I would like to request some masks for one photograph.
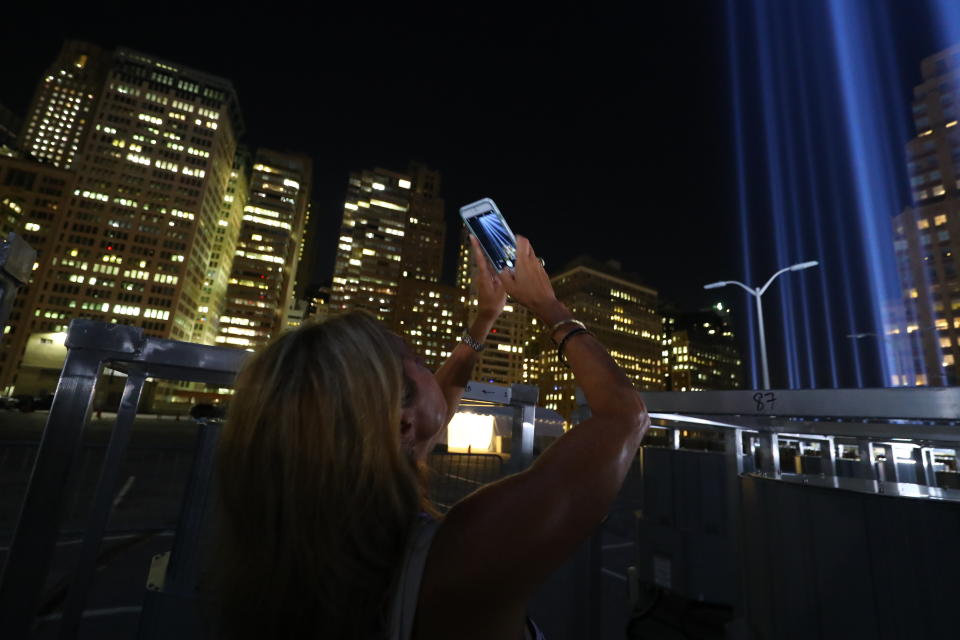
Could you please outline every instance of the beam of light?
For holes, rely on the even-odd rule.
[[[914,353],[907,352],[919,334],[889,337],[890,318],[902,304],[903,291],[894,251],[892,218],[910,204],[903,144],[912,137],[908,120],[910,88],[896,66],[904,62],[897,50],[907,39],[890,6],[865,0],[814,0],[791,3],[769,0],[728,0],[726,7],[738,197],[738,216],[745,282],[753,284],[753,277],[805,259],[822,261],[815,281],[810,274],[787,274],[776,286],[775,299],[764,305],[772,378],[790,386],[903,384],[916,378]],[[919,10],[927,9],[942,32],[942,48],[960,41],[960,3],[943,0],[921,0]],[[872,337],[861,340],[844,339],[843,334],[868,333]],[[754,345],[753,313],[748,313],[749,335]],[[750,357],[752,380],[756,381],[756,358]]]
[[[878,69],[876,58],[870,55],[880,44],[873,41],[873,34],[869,32],[861,5],[840,0],[832,0],[828,7],[844,121],[843,129],[852,157],[852,187],[856,195],[855,210],[864,247],[869,298],[875,326],[883,328],[889,305],[900,297],[900,293],[893,252],[893,239],[889,219],[899,203],[889,199],[890,193],[883,179],[902,173],[890,166],[891,161],[881,143],[890,133],[890,123],[879,114],[877,87],[881,85],[880,76],[885,70]],[[877,340],[881,354],[880,363],[884,384],[888,384],[896,367],[896,357],[888,340]]]
[[[733,2],[728,2],[726,8],[727,26],[730,42],[728,57],[730,73],[733,119],[737,193],[737,211],[740,234],[740,247],[742,258],[742,281],[749,283],[753,281],[751,265],[751,251],[748,215],[748,192],[746,184],[747,174],[745,163],[743,120],[744,119],[741,92],[739,39],[736,34],[736,14]],[[741,308],[746,310],[745,316],[747,341],[749,356],[745,358],[751,388],[759,388],[757,365],[755,322],[751,306],[753,301],[750,295],[744,292],[739,296],[744,302]]]
[[[929,5],[932,16],[932,22],[937,32],[938,46],[941,50],[960,42],[960,5],[954,0],[932,0]]]
[[[760,75],[764,150],[769,194],[768,213],[772,222],[775,265],[777,269],[792,263],[787,248],[787,233],[789,226],[784,182],[790,180],[790,170],[783,165],[792,157],[781,139],[781,132],[785,131],[783,124],[783,83],[779,82],[780,72],[775,66],[779,59],[776,43],[781,39],[771,39],[776,16],[768,10],[767,2],[759,2],[755,4],[757,28],[756,33],[759,53],[758,58]],[[786,358],[785,371],[787,379],[786,388],[797,388],[796,344],[793,332],[793,314],[790,284],[781,280],[777,285],[776,294],[779,300],[779,316]],[[776,366],[771,369],[771,384],[776,387]],[[772,327],[775,316],[767,321],[767,326]],[[768,355],[774,355],[777,351],[768,347]]]

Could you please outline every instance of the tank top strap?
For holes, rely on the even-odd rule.
[[[427,513],[421,513],[413,527],[408,538],[402,566],[396,586],[392,608],[389,640],[410,640],[418,600],[422,576],[432,541],[441,523],[433,519]]]

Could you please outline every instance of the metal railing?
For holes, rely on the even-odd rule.
[[[868,528],[861,518],[878,507],[894,515],[920,509],[932,519],[947,513],[960,514],[960,492],[940,484],[954,486],[960,445],[960,388],[882,389],[644,393],[654,424],[640,452],[642,481],[637,522],[637,566],[634,581],[651,584],[694,601],[716,602],[731,606],[741,637],[823,637],[816,629],[844,627],[844,616],[830,612],[830,597],[847,598],[849,616],[879,618],[885,613],[872,608],[883,590],[931,589],[944,583],[931,576],[918,575],[915,585],[875,584],[871,569],[844,576],[841,581],[849,591],[828,597],[814,578],[790,591],[792,579],[769,567],[779,558],[770,547],[793,559],[806,558],[797,566],[797,573],[823,555],[871,553],[881,534],[874,533],[873,541],[860,537]],[[889,554],[871,555],[865,566],[885,566],[889,571],[906,570]],[[809,531],[804,518],[821,519],[826,512],[848,519]],[[784,611],[800,608],[809,620],[783,624]],[[917,545],[942,534],[920,527],[914,534]],[[787,592],[795,601],[776,600]],[[902,615],[923,617],[920,609]],[[952,587],[951,596],[960,595],[960,588]],[[800,603],[805,596],[817,602]],[[908,504],[893,498],[911,498]]]
[[[0,241],[0,339],[1,341],[13,306],[14,299],[19,288],[24,286],[28,283],[36,257],[36,251],[15,233],[11,232],[5,241]]]
[[[942,485],[952,484],[960,441],[960,389],[886,389],[880,390],[660,393],[643,394],[655,424],[618,499],[620,511],[638,513],[635,546],[638,561],[630,575],[630,591],[636,599],[638,582],[648,582],[691,598],[730,604],[743,625],[773,629],[759,613],[767,603],[757,592],[757,580],[773,579],[744,553],[745,540],[767,540],[771,535],[760,527],[764,510],[776,512],[764,495],[788,496],[784,491],[802,490],[804,505],[827,490],[885,500],[906,496],[916,503],[953,508],[960,494]],[[74,319],[67,336],[68,355],[35,459],[23,504],[0,581],[0,628],[12,637],[29,637],[71,494],[71,477],[85,477],[92,504],[86,513],[78,564],[70,576],[58,632],[66,639],[76,636],[97,563],[99,548],[114,509],[118,489],[127,475],[123,465],[137,449],[130,445],[130,432],[147,378],[208,383],[228,388],[247,355],[245,351],[148,338],[138,328]],[[218,423],[203,421],[193,451],[177,453],[191,466],[179,500],[174,545],[164,572],[151,578],[159,591],[146,593],[140,628],[143,639],[158,631],[157,620],[172,621],[194,592],[199,568],[199,540],[206,509]],[[432,460],[439,476],[450,481],[441,488],[442,504],[449,505],[489,480],[527,468],[533,461],[541,425],[560,420],[555,413],[536,407],[537,389],[520,385],[509,387],[470,383],[462,410],[507,417],[512,425],[510,457],[470,455],[471,473],[464,472],[465,456],[454,453]],[[82,441],[99,375],[106,365],[128,376],[108,444],[92,448]],[[576,575],[586,583],[584,628],[595,635],[602,605],[602,580],[628,580],[603,567],[602,533],[598,532],[587,542]],[[30,463],[33,451],[11,454],[20,466]],[[588,407],[580,406],[575,421],[589,415]],[[66,519],[80,530],[79,513]],[[944,459],[952,471],[937,468]]]
[[[117,491],[123,478],[123,463],[128,457],[130,436],[143,388],[148,378],[206,383],[231,388],[235,375],[248,355],[247,351],[146,337],[141,328],[77,319],[71,322],[66,338],[67,356],[33,464],[29,481],[0,580],[0,627],[11,637],[30,637],[60,531],[62,516],[69,502],[71,478],[83,477],[91,482],[91,469],[76,475],[76,465],[101,465],[84,527],[79,560],[69,581],[59,629],[60,638],[76,637],[97,564],[98,551],[114,509]],[[150,576],[160,592],[147,592],[140,626],[142,638],[154,637],[162,624],[189,625],[190,610],[178,612],[195,592],[200,565],[200,541],[212,479],[214,451],[219,428],[217,421],[201,421],[194,451],[186,456],[192,461],[180,505],[173,545],[163,576]],[[555,412],[536,408],[537,388],[525,385],[507,387],[471,382],[465,390],[463,411],[509,417],[512,425],[511,451],[508,461],[485,466],[470,478],[449,468],[461,454],[451,454],[435,464],[441,477],[460,476],[447,486],[438,487],[451,503],[477,488],[478,484],[527,467],[533,460],[536,426],[544,421],[556,423],[561,420]],[[90,418],[98,379],[106,366],[127,376],[108,444],[97,447],[96,460],[91,463],[91,447],[82,444],[84,429]],[[18,454],[22,462],[34,455],[25,443]]]

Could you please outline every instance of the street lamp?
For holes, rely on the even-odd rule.
[[[762,287],[752,288],[738,281],[720,281],[705,285],[703,289],[711,289],[720,288],[730,284],[739,286],[755,297],[758,316],[759,335],[764,389],[770,389],[763,320],[761,301],[761,296],[778,276],[788,271],[798,271],[819,265],[818,261],[809,261],[792,265],[776,272]]]

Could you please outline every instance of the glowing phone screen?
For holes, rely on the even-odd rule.
[[[468,218],[466,222],[478,240],[497,271],[508,267],[513,268],[516,255],[516,245],[514,237],[507,227],[501,215],[493,211],[490,211]]]

